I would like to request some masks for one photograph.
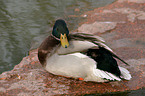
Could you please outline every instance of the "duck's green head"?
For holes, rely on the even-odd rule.
[[[60,19],[56,20],[56,21],[53,27],[52,35],[61,41],[61,43],[62,47],[67,48],[69,46],[68,37],[69,31],[66,24],[64,20]]]

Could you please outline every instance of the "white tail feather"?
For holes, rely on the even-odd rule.
[[[118,77],[110,73],[99,69],[95,69],[94,72],[95,75],[102,78],[109,80],[115,80],[120,81],[122,80]]]
[[[126,69],[122,67],[119,67],[119,68],[121,72],[121,78],[128,80],[130,80],[132,78],[130,72]]]

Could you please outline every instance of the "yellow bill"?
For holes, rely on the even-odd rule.
[[[69,44],[66,34],[62,35],[61,33],[60,39],[62,47],[66,48],[70,45]]]

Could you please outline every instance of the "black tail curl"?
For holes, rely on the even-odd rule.
[[[100,47],[98,48],[100,49],[90,49],[87,51],[87,55],[94,59],[97,63],[97,68],[111,73],[119,77],[120,77],[121,73],[118,66],[117,62],[113,57],[112,53],[105,49],[106,48]]]

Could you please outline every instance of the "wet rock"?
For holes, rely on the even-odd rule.
[[[127,14],[128,20],[132,22],[136,21],[135,20],[135,18],[145,20],[145,12],[143,11],[138,10],[134,10],[130,8],[116,8],[112,10],[115,10],[113,11],[119,12],[123,14]]]
[[[93,33],[91,34],[98,33],[102,33],[115,28],[116,24],[116,22],[95,22],[91,24],[85,24],[81,25],[78,29],[79,32],[86,33]]]
[[[121,3],[122,2],[128,2],[141,3],[145,3],[145,1],[143,0],[119,0],[117,1]]]
[[[114,15],[115,13],[117,17],[116,18],[119,16],[120,18],[120,21],[118,18],[119,21],[116,22],[120,23],[122,23],[120,22],[124,20],[125,22],[125,19],[122,20],[123,17],[125,16],[122,15],[124,14],[128,16],[126,16],[128,20],[128,21],[133,22],[136,20],[134,19],[145,20],[145,12],[140,10],[136,10],[129,8],[115,8],[111,10],[103,10],[102,13],[95,13],[95,15],[103,15],[103,16],[111,14]],[[122,18],[121,16],[123,16]]]
[[[120,66],[127,68],[130,72],[133,78],[129,81],[124,80],[120,82],[118,81],[105,83],[87,82],[76,80],[72,78],[67,78],[59,76],[56,76],[45,71],[38,60],[37,53],[37,49],[30,51],[29,56],[23,58],[23,60],[10,71],[4,72],[0,75],[0,96],[37,96],[60,95],[78,95],[91,94],[95,94],[99,93],[100,94],[114,92],[122,92],[132,90],[136,90],[145,87],[145,48],[144,50],[145,44],[145,38],[144,40],[145,34],[144,14],[145,9],[143,4],[137,2],[143,2],[143,0],[126,0],[134,3],[135,1],[139,4],[133,3],[129,3],[124,0],[118,0],[124,2],[116,2],[112,4],[105,7],[99,8],[85,14],[88,21],[79,27],[79,31],[88,33],[92,32],[92,34],[97,34],[103,37],[108,45],[113,48],[114,52],[120,56],[123,59],[131,65],[127,66],[120,62],[118,62]]]
[[[137,49],[140,48],[144,48],[145,46],[145,40],[142,38],[143,39],[139,38],[133,38],[135,39],[129,38],[124,38],[120,39],[113,41],[110,43],[108,44],[113,48],[119,48],[124,47],[137,48]]]
[[[132,80],[128,81],[123,80],[123,81],[120,82],[118,81],[107,83],[101,83],[89,82],[79,81],[71,78],[67,78],[53,75],[44,70],[41,65],[38,61],[37,56],[37,50],[33,50],[30,55],[22,60],[22,62],[11,71],[7,72],[4,72],[4,73],[0,75],[0,95],[4,95],[5,96],[10,95],[25,96],[33,96],[31,95],[37,96],[56,95],[62,95],[60,94],[67,95],[73,95],[92,94],[101,93],[116,92],[120,91],[133,90],[144,87],[145,85],[145,80],[144,82],[145,76],[145,72],[144,74],[145,66],[145,58],[137,59],[128,59],[127,62],[131,65],[129,66],[128,66],[121,64],[121,66],[126,67],[131,73],[133,77]]]

